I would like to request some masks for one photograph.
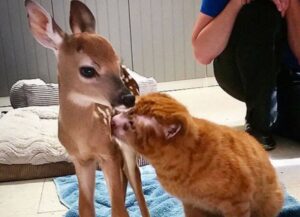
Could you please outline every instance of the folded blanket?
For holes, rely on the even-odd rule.
[[[30,107],[20,108],[11,110],[0,119],[0,164],[6,164],[10,165],[19,164],[26,164],[39,165],[52,163],[70,161],[65,149],[61,144],[58,139],[57,133],[58,129],[58,113],[59,109],[58,106],[32,106]]]
[[[165,192],[157,180],[153,167],[149,166],[141,167],[143,190],[151,216],[154,217],[180,217],[184,216],[182,207],[180,201]],[[56,178],[54,180],[60,201],[69,209],[66,214],[66,217],[78,217],[78,184],[76,176],[68,176]],[[97,171],[96,176],[95,204],[97,217],[107,217],[111,215],[111,211],[109,196],[102,171]],[[285,204],[280,216],[281,217],[300,217],[300,203],[292,197],[286,193]],[[141,216],[138,205],[131,187],[127,187],[126,206],[130,216],[133,217],[139,217]]]

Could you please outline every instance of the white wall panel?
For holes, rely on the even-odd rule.
[[[2,0],[1,2],[0,0],[1,17],[0,21],[1,23],[0,28],[0,32],[1,36],[0,37],[2,44],[2,48],[4,61],[0,62],[5,66],[0,68],[4,68],[4,71],[1,71],[1,78],[3,78],[6,76],[2,75],[5,73],[7,77],[7,86],[11,86],[17,79],[18,77],[18,73],[16,63],[15,51],[13,37],[13,33],[11,23],[11,19],[13,19],[9,10],[8,0]],[[6,90],[6,93],[1,93],[1,97],[2,96],[8,93],[8,90]]]
[[[194,23],[199,11],[199,0],[153,0],[129,0],[130,10],[130,16],[132,39],[133,67],[135,71],[146,76],[153,76],[159,81],[170,81],[205,77],[206,73],[206,67],[198,65],[194,60],[191,42],[191,36]]]

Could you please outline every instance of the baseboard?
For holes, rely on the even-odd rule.
[[[216,80],[215,77],[207,77],[205,78],[194,79],[186,80],[174,81],[168,82],[164,82],[158,83],[157,87],[158,91],[164,92],[167,91],[172,91],[188,89],[200,88],[207,87],[216,86],[218,85]]]
[[[11,106],[9,97],[0,97],[0,107],[10,107]]]

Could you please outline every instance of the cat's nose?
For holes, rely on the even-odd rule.
[[[115,118],[112,118],[111,123],[111,131],[112,135],[116,136],[117,128],[117,124],[115,120],[113,119]]]
[[[111,127],[112,129],[116,128],[116,124],[113,118],[111,122]]]
[[[124,130],[124,128],[126,129],[125,125],[126,127],[128,124],[127,125],[127,120],[128,119],[124,118],[123,114],[117,114],[119,115],[115,115],[112,119],[111,122],[111,126],[112,130],[115,130],[119,128]]]
[[[127,107],[127,108],[132,107],[135,105],[135,96],[131,94],[126,94],[128,95],[124,95],[121,97],[122,103],[123,104]]]
[[[113,130],[117,128],[118,127],[118,123],[117,119],[118,117],[117,116],[119,115],[115,116],[114,116],[111,121],[111,129]]]

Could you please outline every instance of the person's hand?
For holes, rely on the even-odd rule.
[[[235,1],[240,2],[241,5],[244,5],[249,3],[253,0],[237,0]]]
[[[230,0],[233,1],[237,4],[240,4],[242,6],[251,2],[253,0]]]
[[[276,6],[279,12],[280,12],[282,17],[284,17],[287,10],[289,6],[290,0],[272,0]]]
[[[254,0],[230,0],[230,4],[232,5],[239,10],[240,9],[246,4],[250,3],[250,2]]]
[[[254,0],[239,0],[243,6],[244,5],[249,3]]]

